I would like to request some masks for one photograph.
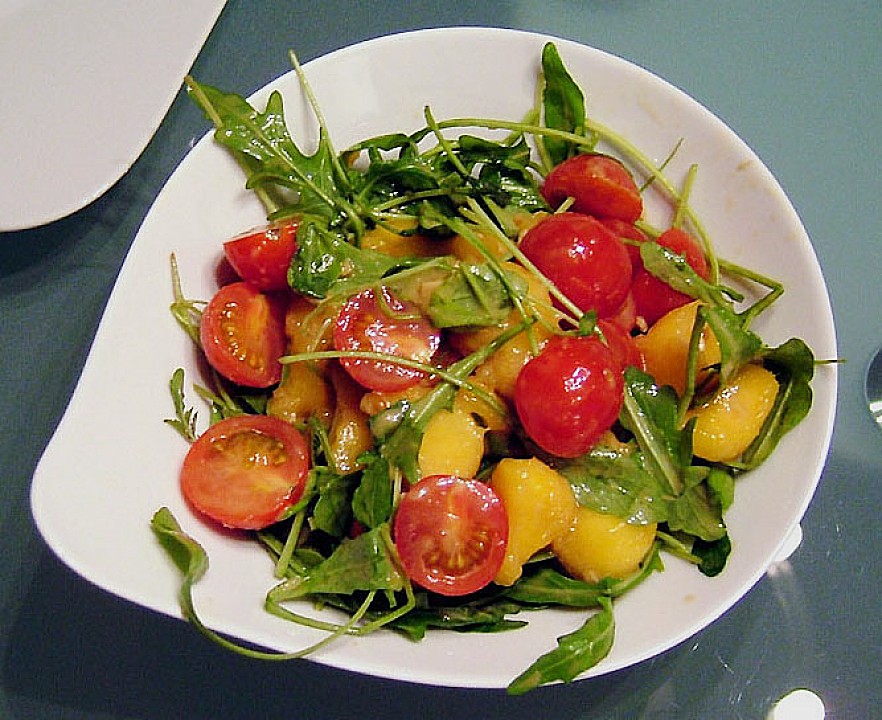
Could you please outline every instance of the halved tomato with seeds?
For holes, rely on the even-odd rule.
[[[185,498],[195,509],[227,527],[243,529],[260,529],[279,521],[286,510],[300,499],[306,484],[309,462],[308,445],[299,431],[287,422],[275,417],[260,415],[244,415],[227,418],[212,425],[191,447],[184,461],[180,477],[181,489]]]
[[[394,539],[404,570],[413,582],[431,591],[448,596],[460,596],[474,592],[488,585],[498,573],[504,559],[508,535],[508,518],[502,501],[488,485],[477,480],[448,475],[434,475],[422,479],[402,496],[394,521]]]
[[[239,282],[221,287],[204,310],[200,324],[200,341],[207,360],[214,369],[232,382],[249,387],[264,388],[276,384],[281,378],[282,366],[278,361],[286,349],[283,307],[275,297],[261,293],[249,283]]]
[[[425,372],[395,362],[394,357],[430,365],[441,341],[441,334],[414,304],[399,299],[383,286],[379,291],[369,288],[351,297],[339,312],[334,331],[334,345],[337,350],[346,351],[372,352],[392,356],[389,363],[379,360],[350,357],[341,358],[340,363],[353,379],[366,388],[382,392],[393,392],[407,389],[428,377]]]

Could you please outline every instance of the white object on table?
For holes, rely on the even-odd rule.
[[[0,232],[39,226],[69,215],[94,201],[118,181],[140,155],[159,126],[224,5],[225,0],[85,0],[76,3],[61,0],[0,0]]]

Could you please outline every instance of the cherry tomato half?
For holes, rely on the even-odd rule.
[[[380,300],[373,289],[367,289],[350,298],[338,314],[334,331],[334,347],[340,351],[368,351],[385,354],[423,363],[430,363],[440,344],[441,334],[415,305],[396,299],[387,288],[382,288]],[[426,373],[391,362],[353,358],[342,358],[340,362],[354,380],[366,388],[382,392],[392,392],[407,389],[426,377]]]
[[[503,562],[508,538],[508,520],[504,506],[492,488],[480,481],[445,475],[434,475],[422,479],[402,496],[394,520],[393,535],[404,570],[413,582],[431,591],[448,596],[459,596],[474,592],[488,585],[497,574]]]
[[[283,309],[277,299],[263,294],[245,281],[222,286],[205,308],[200,325],[201,345],[209,364],[223,376],[235,383],[250,387],[268,387],[280,381],[282,367],[277,360],[286,350]]]
[[[240,278],[265,291],[284,289],[288,287],[287,275],[291,260],[297,248],[296,239],[298,223],[289,221],[284,223],[273,223],[247,231],[224,243],[224,252],[228,261]]]
[[[526,364],[519,374],[515,387],[514,400],[518,416],[526,433],[540,448],[556,456],[570,458],[579,456],[589,451],[617,419],[622,406],[624,384],[622,367],[611,350],[597,337],[558,336],[549,341],[541,353]]]
[[[633,279],[632,290],[637,308],[637,314],[643,317],[650,326],[671,310],[691,302],[692,298],[673,289],[663,281],[652,275],[642,267],[642,261]],[[707,261],[697,241],[687,233],[677,228],[669,228],[656,239],[659,244],[684,257],[696,273],[707,280],[709,276]]]
[[[643,210],[642,198],[633,177],[620,161],[602,154],[583,154],[569,158],[552,169],[545,179],[541,192],[550,205],[557,207],[570,196],[574,199],[572,210],[601,218],[615,218],[634,223],[641,215]]]
[[[574,303],[584,312],[595,310],[599,317],[605,317],[618,311],[626,298],[631,283],[632,269],[628,253],[620,239],[596,219],[577,213],[563,213],[546,218],[527,232],[519,244],[523,254]]]
[[[182,494],[194,508],[227,527],[245,529],[261,529],[279,520],[285,510],[300,499],[306,483],[309,462],[308,447],[301,433],[288,423],[275,417],[260,415],[246,415],[227,418],[212,425],[191,447],[184,461],[180,478]]]

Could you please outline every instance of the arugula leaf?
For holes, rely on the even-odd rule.
[[[525,671],[511,682],[507,689],[509,694],[520,695],[543,684],[555,681],[569,682],[583,672],[595,665],[608,655],[612,647],[615,634],[615,624],[612,609],[612,601],[607,597],[600,597],[598,601],[601,609],[589,618],[582,627],[574,632],[557,638],[558,646],[538,659]]]
[[[439,328],[486,326],[498,324],[505,320],[513,307],[509,291],[495,270],[488,264],[460,264],[452,274],[432,294],[428,309],[429,316],[435,326]],[[508,281],[518,287],[526,285],[519,276],[508,274]]]
[[[429,606],[417,607],[405,615],[390,623],[390,627],[404,634],[413,641],[422,640],[429,629],[441,629],[475,633],[493,633],[522,628],[527,625],[526,621],[508,619],[507,615],[518,612],[524,608],[514,603],[495,602],[487,605],[477,604]]]
[[[670,492],[677,495],[684,489],[680,469],[691,460],[691,434],[683,433],[678,426],[677,396],[669,386],[659,387],[652,377],[634,367],[630,367],[625,370],[624,400],[621,421],[633,434],[644,455],[645,467],[667,486]]]
[[[546,606],[553,605],[587,608],[598,606],[600,598],[609,595],[608,586],[583,582],[562,574],[553,569],[545,567],[536,572],[523,576],[505,592],[506,596],[520,602]]]
[[[274,587],[267,596],[269,603],[278,603],[315,594],[339,594],[350,595],[357,591],[387,590],[394,591],[402,590],[405,585],[405,580],[388,550],[388,525],[382,525],[350,539],[345,538],[325,561],[307,570],[305,575],[291,578]]]
[[[380,279],[392,269],[400,264],[402,260],[368,249],[356,247],[339,234],[320,226],[316,222],[304,221],[299,227],[297,235],[297,249],[289,269],[288,280],[292,288],[311,297],[322,299],[327,297],[333,287],[334,294],[344,294],[361,285],[366,285]]]
[[[574,81],[564,65],[555,45],[549,42],[544,46],[541,60],[544,79],[543,98],[544,120],[546,127],[573,133],[580,134],[584,131],[586,113],[584,97],[581,89]],[[558,164],[574,153],[574,149],[571,143],[551,136],[545,136],[543,142],[551,167]]]
[[[685,532],[708,542],[718,540],[726,534],[726,528],[723,522],[721,505],[715,494],[711,492],[705,483],[708,473],[708,467],[688,467],[684,474],[685,486],[683,492],[670,502],[667,523],[670,530]]]
[[[186,407],[183,388],[184,378],[184,372],[183,368],[177,368],[170,379],[169,387],[175,410],[175,419],[165,419],[164,422],[172,427],[188,441],[193,443],[197,438],[197,432],[196,428],[197,414],[192,407]]]
[[[647,241],[640,245],[641,258],[647,270],[677,291],[699,300],[704,304],[700,309],[719,342],[721,355],[721,381],[724,385],[738,368],[755,357],[762,347],[761,339],[745,327],[745,318],[737,314],[720,286],[707,282],[693,270],[684,257],[653,241]]]
[[[729,306],[729,302],[719,286],[709,283],[696,273],[694,269],[690,266],[685,257],[654,241],[649,240],[640,244],[639,249],[642,262],[646,270],[679,292],[700,300],[707,304],[725,307]]]
[[[188,89],[191,96],[203,109],[216,126],[215,138],[243,159],[249,175],[247,187],[253,188],[273,183],[298,194],[293,202],[301,213],[323,217],[329,221],[343,212],[348,214],[352,212],[335,178],[335,158],[324,127],[320,128],[318,147],[313,155],[304,154],[290,137],[285,120],[282,96],[278,91],[271,93],[263,113],[257,110],[238,94],[224,92],[188,77]]]
[[[814,370],[814,355],[802,340],[793,338],[778,347],[765,350],[761,355],[764,365],[775,373],[780,385],[774,406],[757,437],[743,454],[742,460],[745,469],[755,468],[769,457],[782,437],[801,422],[808,413],[812,405],[813,395],[810,383]]]
[[[722,572],[725,567],[728,557],[731,552],[731,542],[728,535],[724,535],[715,541],[706,541],[699,538],[694,541],[692,548],[692,554],[701,559],[698,568],[703,574],[709,577],[714,577]]]
[[[368,528],[374,528],[388,521],[391,516],[393,504],[393,484],[390,474],[389,464],[386,459],[376,452],[367,452],[358,457],[358,462],[364,466],[361,481],[354,493],[352,501],[352,507],[355,518],[363,525]]]
[[[739,368],[754,358],[762,347],[762,341],[756,334],[744,328],[740,317],[729,309],[722,306],[713,306],[703,308],[707,322],[716,337],[720,347],[721,357],[720,382],[725,385]]]
[[[315,530],[320,530],[335,538],[341,538],[346,534],[351,516],[351,488],[352,480],[348,477],[342,476],[325,466],[313,467],[311,472],[314,477],[314,483],[318,497],[309,520],[310,527]]]
[[[668,514],[667,504],[670,491],[667,483],[661,481],[657,474],[647,470],[643,454],[630,447],[624,450],[597,447],[581,457],[554,465],[556,469],[569,481],[578,503],[582,506],[613,515],[634,523],[664,522]]]

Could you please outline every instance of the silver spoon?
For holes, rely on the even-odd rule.
[[[882,428],[882,346],[874,354],[867,368],[865,383],[865,395],[868,406],[873,417],[877,424]]]

